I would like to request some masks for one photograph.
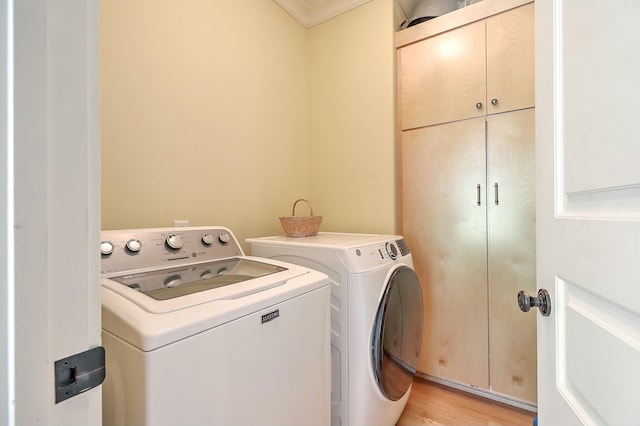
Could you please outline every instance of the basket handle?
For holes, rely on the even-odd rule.
[[[295,209],[298,202],[303,201],[307,203],[310,209],[311,216],[313,216],[313,209],[310,202],[308,200],[304,199],[299,199],[294,202],[292,210],[292,216],[295,216]]]

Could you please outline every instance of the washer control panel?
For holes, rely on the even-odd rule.
[[[160,268],[221,259],[244,255],[241,247],[233,234],[228,228],[216,226],[214,227],[192,227],[158,228],[102,231],[100,247],[101,259],[101,274],[110,274],[146,268]]]

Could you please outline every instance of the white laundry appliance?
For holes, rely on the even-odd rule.
[[[248,425],[292,426],[307,425],[327,425],[330,421],[330,291],[329,280],[324,274],[298,265],[246,256],[230,230],[223,227],[187,227],[112,231],[103,231],[101,244],[103,345],[106,351],[106,378],[103,388],[103,425]]]
[[[321,232],[316,237],[292,238],[281,236],[247,239],[253,255],[293,263],[325,273],[331,280],[331,342],[332,384],[331,394],[332,410],[331,426],[394,426],[403,411],[409,396],[421,347],[422,331],[422,292],[419,281],[413,269],[412,257],[403,237],[394,235],[350,234]]]

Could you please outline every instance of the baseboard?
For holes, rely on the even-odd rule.
[[[428,375],[423,373],[417,372],[416,377],[426,380],[448,387],[465,392],[514,407],[534,413],[537,413],[537,405],[531,403],[527,401],[522,400],[488,390],[476,387],[466,384],[454,381]]]

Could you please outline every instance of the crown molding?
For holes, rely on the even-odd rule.
[[[273,0],[305,27],[309,28],[320,23],[350,10],[368,2],[372,0]]]

